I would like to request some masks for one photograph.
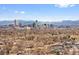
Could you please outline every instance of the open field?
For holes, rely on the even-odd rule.
[[[79,55],[79,28],[65,28],[49,29],[31,29],[29,30],[25,29],[21,30],[17,29],[12,29],[12,28],[10,29],[0,29],[0,54],[3,55],[21,55],[19,54],[24,55]]]

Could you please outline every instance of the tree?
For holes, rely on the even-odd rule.
[[[37,19],[34,23],[33,21],[33,27],[37,27],[38,20]]]

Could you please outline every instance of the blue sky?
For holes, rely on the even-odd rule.
[[[72,4],[68,5],[64,5],[52,4],[0,4],[0,20],[14,20],[15,19],[20,20],[21,19],[29,21],[27,20],[32,20],[47,21],[55,21],[70,20],[79,20],[79,5],[70,5]]]

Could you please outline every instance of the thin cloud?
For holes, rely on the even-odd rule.
[[[26,12],[22,11],[19,13],[23,14]]]
[[[15,11],[16,14],[20,12],[19,11]]]
[[[53,6],[57,7],[62,8],[74,7],[76,5],[74,4],[56,4]]]
[[[75,5],[76,4],[71,4],[70,7],[74,7]]]
[[[15,11],[16,14],[24,14],[26,12],[24,11]]]

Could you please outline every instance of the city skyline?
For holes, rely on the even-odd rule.
[[[56,21],[71,20],[79,20],[79,10],[78,12],[79,8],[79,5],[78,4],[74,5],[72,4],[68,5],[64,5],[52,4],[0,4],[0,18],[1,22],[3,20],[12,20],[16,19],[21,20],[25,20],[30,21],[28,20],[32,20],[36,21],[34,20],[43,21]]]

